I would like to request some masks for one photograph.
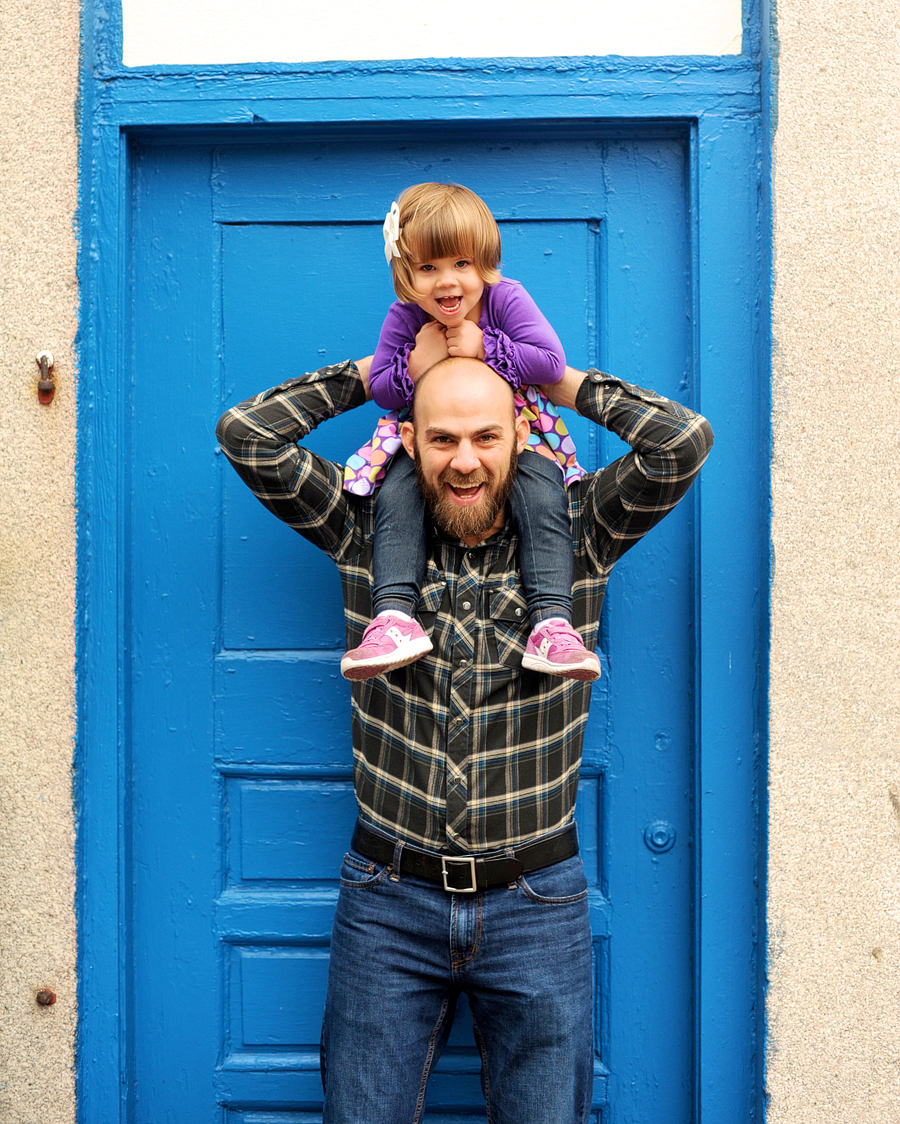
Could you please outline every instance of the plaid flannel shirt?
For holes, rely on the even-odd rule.
[[[516,537],[508,527],[474,549],[431,530],[426,575],[417,616],[433,640],[433,651],[411,665],[352,685],[352,728],[355,791],[361,819],[404,841],[437,851],[473,854],[517,845],[565,827],[573,819],[582,743],[590,697],[589,685],[521,669],[530,624],[519,580]],[[348,361],[287,381],[234,407],[221,417],[217,433],[223,451],[258,499],[282,520],[332,557],[340,572],[345,603],[347,648],[356,646],[371,618],[372,546],[375,496],[357,497],[343,490],[344,469],[297,444],[319,423],[364,403],[364,386],[354,365]],[[605,587],[613,564],[679,502],[696,476],[713,442],[707,420],[674,402],[591,370],[578,390],[577,411],[621,436],[633,450],[599,472],[590,473],[568,490],[575,548],[574,622],[588,647],[595,648]]]

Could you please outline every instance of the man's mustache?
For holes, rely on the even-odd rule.
[[[482,483],[490,483],[491,477],[485,470],[481,469],[467,475],[460,474],[450,469],[446,469],[441,474],[439,478],[439,483],[449,485],[453,487],[474,487]]]

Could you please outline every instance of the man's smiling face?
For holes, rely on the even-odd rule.
[[[504,525],[507,499],[514,479],[517,453],[526,445],[529,430],[527,421],[515,418],[512,392],[509,385],[479,360],[458,358],[441,361],[417,385],[414,404],[414,421],[403,424],[402,439],[407,452],[414,457],[420,488],[439,528],[473,546]]]

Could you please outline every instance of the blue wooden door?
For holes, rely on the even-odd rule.
[[[132,1119],[143,1124],[304,1124],[321,1119],[318,1041],[338,866],[354,821],[348,687],[338,672],[343,636],[339,583],[330,562],[257,505],[216,449],[212,428],[222,408],[318,364],[371,353],[391,292],[381,247],[382,215],[403,186],[426,179],[462,181],[482,194],[502,224],[505,273],[524,282],[558,331],[573,365],[594,364],[690,404],[692,395],[692,261],[686,135],[674,129],[618,136],[587,130],[517,131],[394,130],[172,143],[145,138],[131,148],[128,271],[133,315],[124,345],[129,392],[122,454],[128,481],[126,635],[122,679],[129,744],[122,906],[129,951],[123,970],[123,1048]],[[602,632],[604,678],[594,687],[577,814],[591,893],[596,989],[595,1119],[611,1124],[688,1124],[693,1096],[692,857],[694,534],[690,499],[621,562],[610,586]],[[430,1085],[427,1119],[442,1122],[483,1117],[477,1058],[463,1000],[448,1048]],[[311,441],[317,451],[341,461],[370,434],[376,415],[371,405],[323,427]],[[573,418],[573,432],[585,467],[595,468],[621,452],[619,442]]]

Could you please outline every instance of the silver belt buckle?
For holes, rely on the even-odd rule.
[[[442,860],[443,887],[447,892],[456,893],[472,893],[477,892],[475,858],[470,857],[441,856]],[[449,886],[447,881],[448,873],[448,864],[465,865],[469,866],[471,886],[462,888]]]

